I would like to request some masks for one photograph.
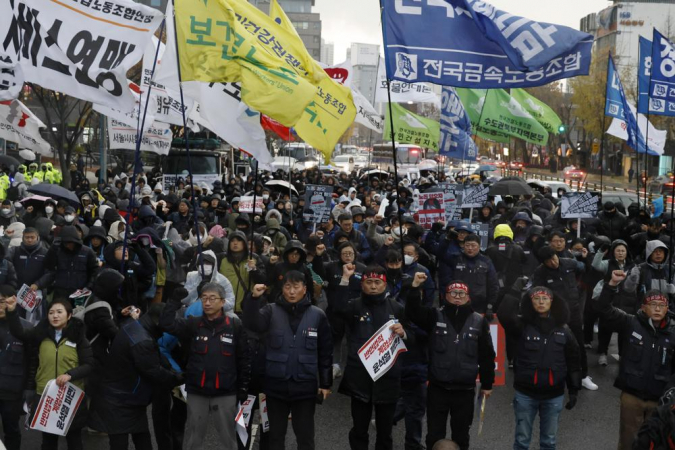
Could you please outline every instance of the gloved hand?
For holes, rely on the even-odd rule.
[[[186,297],[188,296],[188,291],[183,287],[177,287],[173,292],[169,300],[169,301],[179,303]]]
[[[490,323],[493,321],[494,317],[493,306],[490,304],[488,304],[486,312],[484,318]]]
[[[600,246],[599,251],[603,253],[607,252],[610,248],[610,245],[606,243],[602,243],[604,244]]]
[[[570,410],[574,408],[577,403],[578,399],[578,394],[574,393],[575,394],[569,394],[569,399],[565,407],[568,410]]]
[[[246,390],[240,389],[237,392],[237,401],[241,404],[243,404],[248,398],[248,393]]]
[[[668,294],[675,294],[675,285],[671,284],[667,284],[665,288],[665,292]]]
[[[431,230],[433,233],[437,233],[441,232],[444,226],[444,223],[442,222],[435,222],[432,226]]]
[[[36,395],[36,391],[34,390],[25,390],[23,393],[23,400],[29,407],[32,406],[32,405],[35,400]]]

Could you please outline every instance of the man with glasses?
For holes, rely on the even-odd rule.
[[[644,421],[658,405],[658,400],[668,385],[675,370],[673,355],[675,351],[675,324],[668,315],[668,296],[658,290],[648,290],[644,296],[640,310],[634,315],[628,314],[612,305],[614,297],[619,295],[619,285],[628,275],[620,269],[612,272],[611,280],[604,285],[602,292],[595,306],[601,318],[609,329],[618,333],[623,342],[623,352],[620,361],[619,373],[614,386],[621,390],[619,450],[632,450],[635,436]]]
[[[473,420],[476,379],[480,374],[481,394],[487,398],[491,395],[495,374],[495,354],[488,321],[473,310],[469,287],[461,281],[454,281],[446,287],[444,302],[440,309],[423,305],[422,289],[427,279],[427,274],[417,272],[414,277],[411,290],[406,301],[406,316],[429,335],[429,382],[427,396],[427,426],[426,449],[432,449],[436,443],[446,437],[446,428],[449,415],[453,439],[462,450],[469,449],[469,433]]]
[[[263,391],[266,395],[270,430],[268,438],[271,450],[284,450],[289,413],[292,417],[292,424],[299,450],[311,450],[315,448],[314,418],[316,402],[321,402],[329,396],[333,378],[332,366],[333,348],[331,331],[325,314],[320,308],[313,306],[307,293],[307,280],[302,272],[291,270],[283,277],[281,293],[274,301],[262,307],[263,297],[267,287],[263,284],[256,284],[243,303],[244,324],[256,333],[266,333],[266,359]]]
[[[181,302],[189,293],[182,287],[175,290],[161,316],[160,325],[165,331],[177,337],[188,346],[188,359],[185,375],[188,415],[186,429],[186,449],[194,450],[203,449],[209,416],[212,416],[220,438],[220,447],[229,450],[237,450],[237,437],[234,418],[237,412],[237,403],[247,400],[251,366],[251,359],[246,332],[240,320],[231,310],[232,304],[226,309],[225,289],[217,283],[207,283],[202,287],[200,297],[204,315],[184,318],[175,316],[181,307]]]
[[[442,264],[439,270],[439,279],[442,291],[445,291],[451,280],[460,280],[467,285],[471,293],[471,301],[474,311],[482,314],[486,313],[490,321],[493,313],[492,306],[497,299],[499,291],[499,283],[495,268],[491,260],[480,253],[481,238],[474,234],[470,234],[464,240],[463,252],[450,260],[449,264]]]

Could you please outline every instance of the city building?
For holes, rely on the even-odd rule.
[[[379,50],[380,46],[375,44],[352,43],[350,48],[347,49],[347,59],[351,62],[354,71],[353,82],[353,86],[361,92],[369,101],[373,102],[374,100],[378,66]]]
[[[134,0],[138,3],[144,4],[144,5],[152,7],[164,12],[166,11],[166,7],[168,3],[171,0]]]
[[[320,62],[330,66],[334,65],[334,43],[330,42],[327,42],[323,39],[321,39],[321,51]]]
[[[316,60],[320,60],[321,56],[321,40],[322,26],[320,14],[311,12],[312,8],[315,4],[315,0],[278,0],[280,5],[290,19],[302,40],[310,55]],[[270,4],[270,0],[249,0],[249,2],[265,13],[269,13]]]

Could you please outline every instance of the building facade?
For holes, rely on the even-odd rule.
[[[350,48],[347,49],[347,58],[352,64],[354,73],[353,84],[369,101],[374,102],[375,89],[377,77],[379,50],[380,46],[375,44],[352,43]]]
[[[335,62],[334,59],[334,43],[330,42],[326,42],[324,39],[321,39],[321,55],[319,61],[329,66],[333,66]]]

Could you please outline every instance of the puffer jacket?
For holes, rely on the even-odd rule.
[[[198,300],[198,295],[199,287],[206,283],[215,283],[221,286],[225,291],[226,306],[228,310],[233,310],[235,305],[235,294],[231,283],[225,276],[218,272],[218,261],[214,252],[210,250],[202,252],[204,264],[209,264],[213,266],[213,272],[205,280],[202,274],[202,270],[198,258],[194,258],[192,266],[197,269],[188,273],[185,283],[185,288],[188,292],[188,296],[182,301],[187,307]]]

